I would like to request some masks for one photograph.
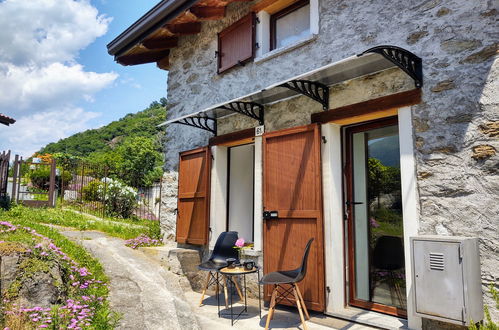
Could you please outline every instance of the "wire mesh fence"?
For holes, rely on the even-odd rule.
[[[159,220],[160,216],[161,194],[161,180],[146,187],[133,187],[126,185],[116,172],[104,165],[98,164],[92,164],[80,161],[58,164],[57,174],[59,178],[58,184],[59,200],[60,205],[73,208],[86,213],[101,217],[135,218],[151,220]]]

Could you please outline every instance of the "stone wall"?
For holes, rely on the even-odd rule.
[[[497,28],[498,12],[495,0],[419,0],[392,2],[374,0],[367,5],[363,2],[320,0],[320,33],[313,41],[282,55],[257,63],[251,62],[242,67],[237,67],[221,75],[216,74],[215,51],[217,47],[216,34],[245,14],[252,3],[234,3],[229,6],[225,20],[204,23],[200,34],[180,38],[179,47],[173,49],[170,56],[171,68],[168,81],[169,119],[253,92],[271,84],[345,58],[377,45],[388,44],[405,48],[423,58],[424,81],[422,103],[413,107],[414,139],[420,201],[420,234],[476,236],[480,238],[483,287],[497,282],[499,275],[498,245],[499,183],[499,132],[499,67],[497,59],[499,36]],[[378,76],[369,77],[335,86],[332,90],[331,102],[333,107],[354,103],[395,91],[407,89],[408,80],[396,69]],[[208,132],[179,125],[172,125],[167,128],[168,142],[165,146],[166,161],[165,168],[174,177],[178,162],[178,152],[206,145],[210,136]],[[317,105],[302,96],[285,106],[277,104],[266,108],[266,128],[272,130],[289,126],[309,123],[311,113],[320,110]],[[166,203],[169,211],[162,210],[162,228],[168,233],[172,233],[175,184],[164,181],[171,189]],[[256,125],[239,115],[220,123],[220,134]],[[499,314],[492,308],[494,319],[499,320]],[[485,302],[494,306],[488,295]]]

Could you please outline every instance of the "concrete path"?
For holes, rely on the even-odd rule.
[[[122,318],[118,329],[146,329],[151,330],[174,329],[199,329],[197,320],[179,284],[179,278],[148,258],[141,252],[125,246],[123,240],[107,236],[101,232],[93,231],[75,231],[65,228],[58,228],[62,234],[82,245],[95,257],[100,260],[110,281],[110,305],[113,310],[122,314]]]
[[[65,227],[51,226],[57,228],[61,233],[84,247],[95,257],[100,260],[110,281],[110,292],[109,301],[113,310],[122,314],[122,318],[117,329],[149,330],[165,330],[174,329],[185,330],[196,329],[211,330],[264,329],[267,311],[262,308],[262,319],[258,318],[258,301],[249,299],[248,304],[248,313],[240,318],[232,328],[229,316],[218,317],[217,309],[217,300],[208,294],[204,300],[203,306],[199,307],[200,294],[186,288],[186,280],[163,268],[158,260],[150,257],[155,255],[149,254],[126,247],[122,239],[110,237],[103,233],[95,231],[75,231]],[[311,320],[306,322],[309,330],[342,329],[356,330],[373,328],[317,314],[311,313]],[[296,309],[290,308],[282,308],[277,310],[271,323],[271,329],[303,329]],[[224,309],[223,313],[230,312]]]

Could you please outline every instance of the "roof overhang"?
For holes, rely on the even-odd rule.
[[[252,1],[250,0],[163,0],[154,7],[107,45],[108,53],[113,56],[117,62],[123,65],[135,65],[155,62],[159,68],[167,70],[169,66],[169,51],[178,45],[178,37],[200,33],[202,21],[219,20],[225,17],[226,6],[232,2],[239,1]]]
[[[8,126],[15,123],[16,121],[16,120],[12,118],[2,114],[0,114],[0,124],[3,124]]]
[[[353,79],[398,67],[414,79],[416,88],[422,87],[422,62],[420,58],[410,52],[399,47],[384,45],[369,49],[364,52],[324,66],[308,72],[271,85],[265,88],[231,100],[210,106],[202,110],[168,120],[158,126],[163,126],[175,123],[196,127],[210,131],[216,135],[216,120],[237,112],[242,113],[258,120],[263,124],[263,106],[268,105],[302,95],[308,96],[321,103],[324,110],[329,110],[328,102],[329,92],[328,88],[333,85]],[[251,105],[252,113],[245,113],[233,106],[240,104],[259,105],[257,113]],[[309,82],[301,89],[289,88],[297,82]],[[315,90],[321,88],[326,89],[322,93]]]

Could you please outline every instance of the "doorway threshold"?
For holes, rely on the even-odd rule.
[[[354,322],[371,326],[384,329],[408,329],[408,325],[407,320],[393,316],[388,315],[372,311],[369,311],[351,307],[347,307],[340,310],[336,311],[325,312],[326,315]]]

